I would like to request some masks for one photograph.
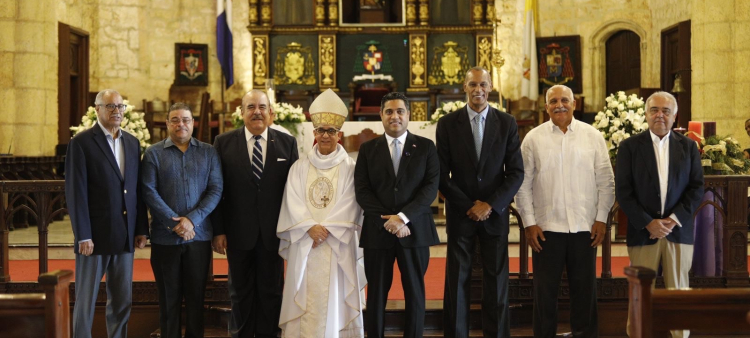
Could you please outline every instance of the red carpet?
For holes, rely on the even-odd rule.
[[[444,286],[445,258],[432,258],[425,276],[426,296],[427,300],[438,300],[443,299]],[[38,276],[38,260],[24,260],[22,261],[10,261],[9,269],[12,281],[36,281]],[[148,259],[135,259],[134,264],[134,281],[151,281],[155,279]],[[398,268],[394,265],[394,280],[388,299],[397,300],[403,300],[404,296],[400,280],[400,275]],[[70,270],[75,271],[75,260],[49,260],[48,266],[50,271],[57,270]],[[612,269],[614,277],[624,277],[622,269],[630,263],[627,257],[613,257],[612,262]],[[226,275],[228,270],[227,261],[223,259],[215,259],[213,263],[213,273]],[[510,272],[519,272],[519,258],[510,258]],[[601,260],[599,257],[597,277],[600,275]],[[529,266],[532,272],[531,261],[529,257]]]

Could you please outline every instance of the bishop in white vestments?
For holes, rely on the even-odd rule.
[[[340,129],[348,113],[347,107],[335,93],[329,89],[318,97],[311,105],[310,110],[316,144],[308,154],[307,159],[297,161],[290,170],[285,189],[276,235],[281,239],[279,253],[287,262],[287,267],[279,325],[282,330],[282,337],[364,337],[362,313],[365,298],[363,290],[366,283],[361,262],[362,252],[359,246],[359,234],[361,229],[362,211],[356,201],[353,180],[355,162],[338,142]]]

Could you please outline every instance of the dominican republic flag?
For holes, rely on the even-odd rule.
[[[217,24],[216,28],[217,40],[217,51],[218,57],[226,82],[226,86],[227,88],[231,87],[234,82],[233,73],[233,40],[231,27],[232,13],[232,0],[217,0]]]
[[[539,68],[537,59],[536,36],[535,32],[536,24],[536,0],[525,0],[524,21],[525,19],[523,42],[522,46],[524,55],[522,85],[522,97],[527,97],[533,101],[537,100],[539,94],[538,90],[539,80],[538,74]]]

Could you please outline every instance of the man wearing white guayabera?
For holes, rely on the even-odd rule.
[[[362,251],[359,247],[359,233],[361,229],[362,211],[355,199],[354,178],[355,162],[338,142],[340,129],[348,113],[347,107],[335,93],[329,89],[320,95],[310,106],[316,144],[305,159],[297,161],[290,170],[285,189],[276,235],[281,239],[279,253],[288,262],[279,324],[282,330],[282,337],[364,337],[362,313],[365,281],[363,266],[357,263],[362,256]]]

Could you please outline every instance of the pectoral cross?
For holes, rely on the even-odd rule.
[[[321,200],[323,202],[324,208],[327,207],[327,203],[331,200],[326,196],[328,195],[326,195],[322,197]]]

